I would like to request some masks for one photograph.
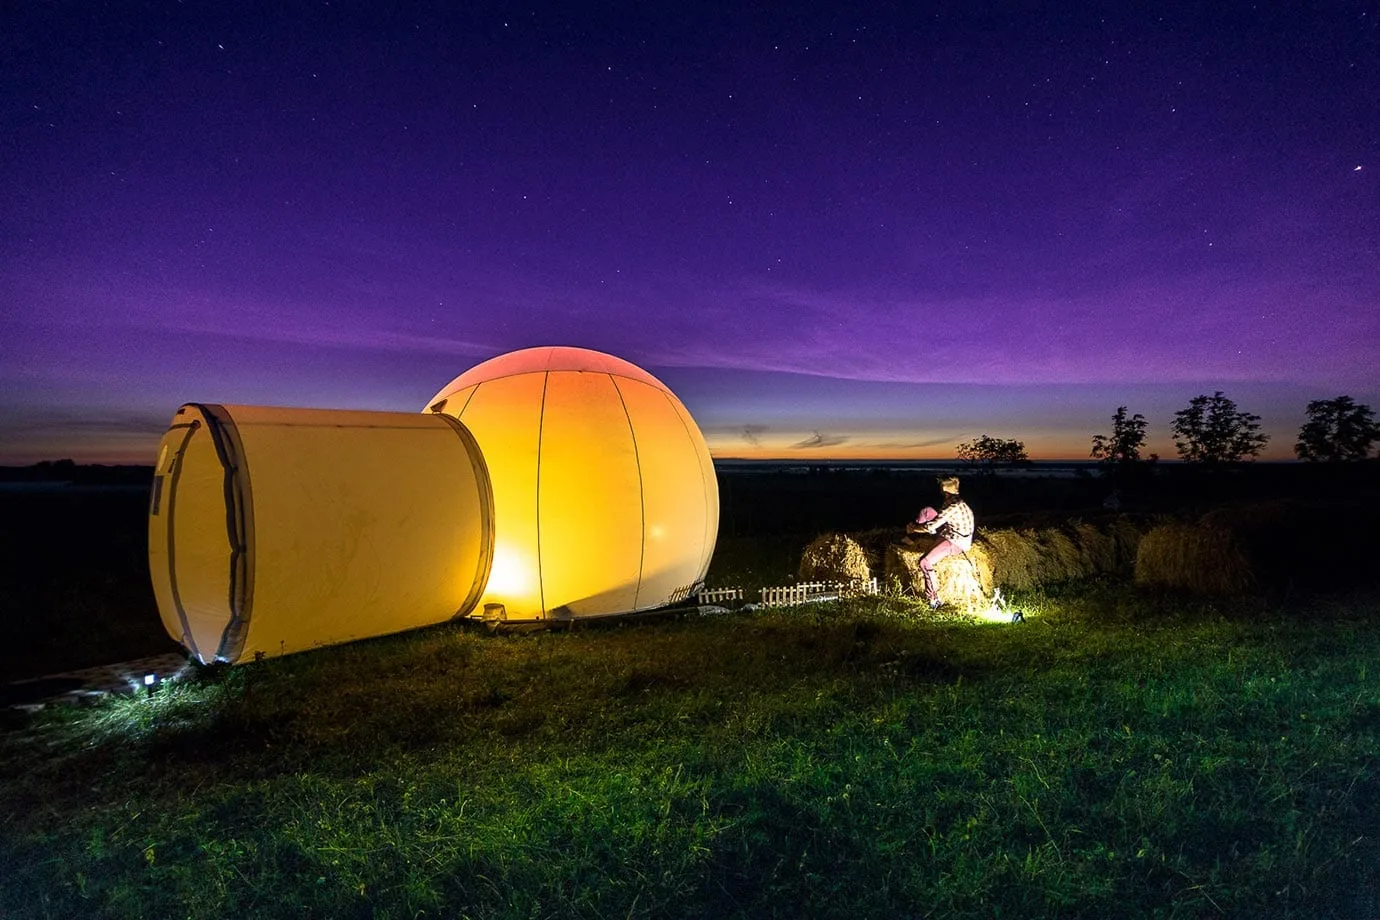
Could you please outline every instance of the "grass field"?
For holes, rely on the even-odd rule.
[[[1368,594],[1304,603],[1247,601],[1215,607],[1103,583],[1020,600],[1030,617],[1017,625],[931,621],[898,598],[509,636],[448,627],[199,675],[147,699],[121,699],[88,709],[46,711],[25,728],[0,733],[0,916],[13,917],[1366,917],[1380,916],[1380,619],[1380,601]]]
[[[1380,917],[1380,604],[1363,529],[1338,543],[1363,564],[1334,565],[1311,598],[1287,581],[1264,596],[1210,602],[1134,588],[1128,578],[1063,586],[1017,599],[1024,624],[943,620],[903,598],[879,598],[774,611],[654,619],[521,635],[450,626],[236,668],[198,670],[154,695],[25,716],[9,710],[0,726],[0,918],[75,917]],[[158,622],[145,564],[145,493],[127,490],[0,494],[0,681],[174,649]],[[753,588],[790,581],[805,543],[822,530],[895,524],[930,482],[921,476],[748,475],[732,481],[709,583]],[[1057,522],[1098,506],[1097,482],[1008,483],[978,480],[972,490],[991,525],[997,512],[1042,509]],[[1217,482],[1169,479],[1149,504],[1172,508],[1224,495]],[[1328,497],[1316,470],[1279,468],[1230,486],[1255,493],[1287,473],[1291,492]],[[1375,507],[1374,481],[1361,469],[1335,487],[1357,507]]]

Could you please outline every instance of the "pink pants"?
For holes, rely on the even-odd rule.
[[[927,600],[932,603],[939,599],[934,567],[943,559],[951,555],[960,554],[966,551],[966,547],[959,546],[945,538],[935,545],[920,559],[919,563],[924,581]],[[938,513],[931,507],[925,507],[918,516],[915,522],[923,524],[938,518]]]

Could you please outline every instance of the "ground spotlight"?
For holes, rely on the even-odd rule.
[[[143,682],[147,695],[151,697],[158,683],[158,679],[156,673],[151,672],[145,674],[143,678]]]

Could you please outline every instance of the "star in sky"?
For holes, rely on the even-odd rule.
[[[412,410],[442,382],[488,357],[533,344],[572,344],[617,354],[672,382],[721,455],[942,455],[979,434],[1023,439],[1037,456],[1081,457],[1118,404],[1147,415],[1154,450],[1173,457],[1167,422],[1192,396],[1222,390],[1264,420],[1277,456],[1287,457],[1307,401],[1345,394],[1380,406],[1380,191],[1365,164],[1380,152],[1380,34],[1345,0],[1325,7],[1216,4],[1157,9],[871,5],[851,9],[540,5],[516,16],[487,4],[282,9],[17,6],[0,38],[0,101],[10,115],[0,155],[0,460],[143,458],[177,405],[188,400]]]

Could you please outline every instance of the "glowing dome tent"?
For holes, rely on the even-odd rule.
[[[488,612],[512,620],[589,617],[648,610],[684,599],[705,576],[716,540],[719,508],[716,476],[703,437],[684,405],[664,384],[642,369],[611,355],[572,347],[541,347],[512,352],[482,363],[453,380],[430,401],[429,410],[459,418],[479,442],[491,475],[495,512],[494,557],[491,577],[481,600]]]
[[[179,408],[160,446],[149,516],[150,568],[164,628],[198,660],[235,663],[429,625],[466,614],[474,606],[490,572],[493,527],[488,473],[476,443],[464,426],[448,418],[413,414],[188,404]]]

